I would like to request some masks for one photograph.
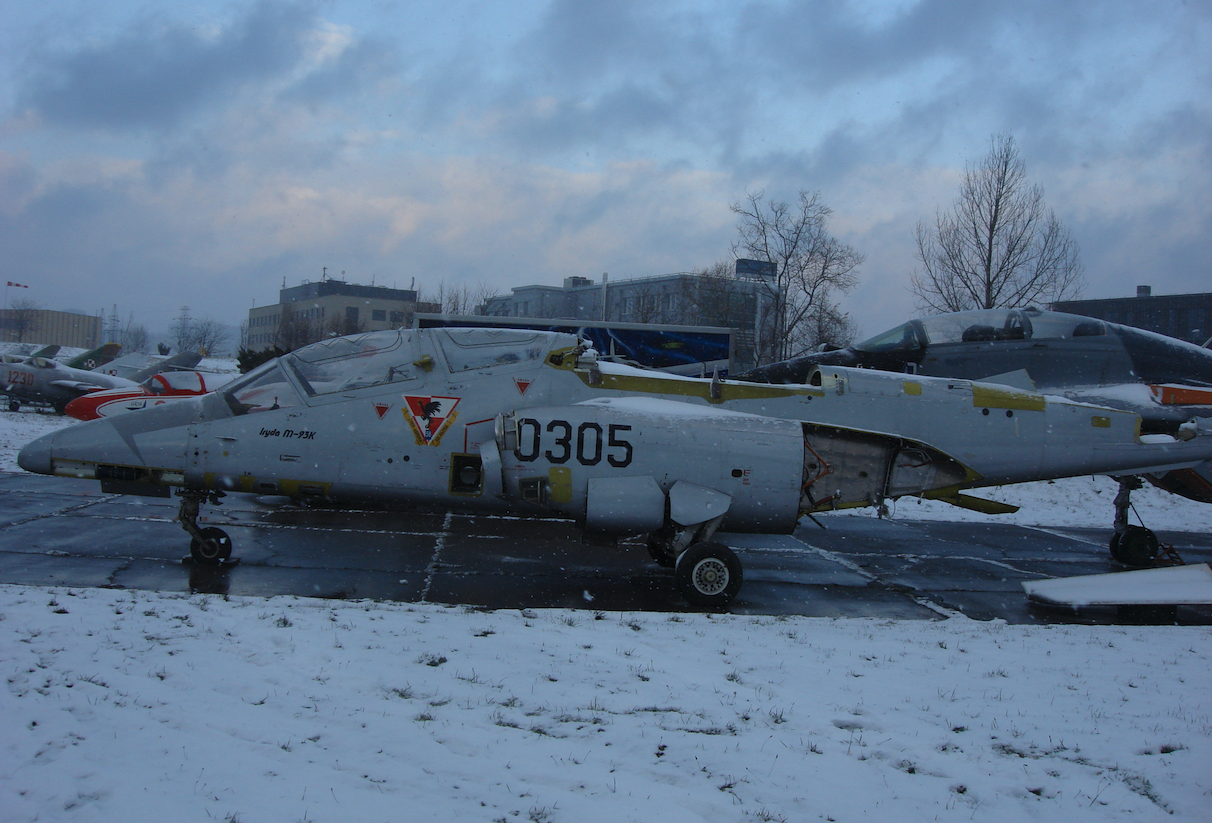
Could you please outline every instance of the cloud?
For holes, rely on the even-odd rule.
[[[228,17],[208,6],[187,13],[202,26],[158,19],[49,39],[26,55],[12,95],[20,104],[0,130],[0,247],[48,281],[81,272],[80,302],[105,306],[117,292],[157,301],[175,313],[180,287],[159,295],[165,275],[188,283],[195,314],[242,312],[230,295],[271,301],[282,282],[344,269],[360,282],[488,281],[502,290],[526,282],[557,283],[566,275],[626,277],[703,267],[726,255],[736,227],[727,206],[755,188],[781,200],[819,188],[841,237],[867,256],[863,285],[850,307],[869,332],[892,326],[912,311],[903,280],[913,268],[912,227],[956,196],[956,172],[983,155],[991,132],[1014,131],[1033,179],[1079,236],[1092,284],[1161,267],[1154,287],[1193,276],[1212,230],[1197,197],[1212,176],[1209,15],[1181,7],[1029,2],[997,6],[947,0],[792,3],[586,3],[558,0],[500,13],[493,4],[441,6],[420,1],[406,5],[262,4]]]
[[[162,129],[177,125],[199,108],[252,84],[262,83],[287,71],[299,61],[313,17],[305,7],[265,2],[254,7],[247,16],[213,34],[179,23],[154,25],[143,21],[109,42],[83,45],[74,51],[34,54],[29,78],[17,95],[17,108],[34,110],[47,123],[63,127],[114,130],[147,128]]]

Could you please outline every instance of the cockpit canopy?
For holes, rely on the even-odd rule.
[[[568,335],[517,329],[439,328],[424,330],[391,330],[326,340],[305,347],[258,367],[233,383],[223,393],[230,407],[238,414],[297,405],[313,398],[391,384],[406,384],[417,380],[439,366],[453,373],[496,368],[535,367],[555,345],[575,345],[576,338]]]
[[[194,371],[176,371],[156,374],[146,380],[142,385],[153,394],[160,395],[172,391],[178,393],[203,394],[207,391],[204,378],[201,373]]]
[[[1041,339],[1057,340],[1106,335],[1108,330],[1102,321],[1075,315],[1028,308],[1024,309],[991,309],[951,313],[913,320],[854,345],[854,350],[875,353],[916,351],[932,345],[1010,340]]]

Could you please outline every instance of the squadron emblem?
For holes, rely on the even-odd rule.
[[[406,406],[403,412],[413,431],[417,445],[439,445],[442,436],[457,417],[455,409],[461,398],[451,397],[419,396],[405,396]]]

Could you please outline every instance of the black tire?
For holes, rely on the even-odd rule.
[[[1109,550],[1114,560],[1123,563],[1125,562],[1119,551],[1120,533],[1113,533],[1109,542]]]
[[[18,412],[20,407],[20,403],[18,401],[9,399],[8,404],[8,410],[11,412]]]
[[[735,598],[742,585],[742,567],[738,558],[728,547],[718,543],[694,543],[678,558],[675,571],[675,581],[680,591],[692,605],[703,607],[718,608],[726,606]]]
[[[195,563],[206,565],[218,565],[231,556],[232,547],[230,537],[223,530],[216,527],[206,527],[201,530],[201,535],[205,540],[191,539],[190,550],[191,557]]]
[[[1149,529],[1139,526],[1130,525],[1125,527],[1112,551],[1114,558],[1127,566],[1145,567],[1152,566],[1159,552],[1159,545],[1156,535]]]

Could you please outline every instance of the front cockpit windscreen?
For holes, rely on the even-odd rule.
[[[276,410],[300,405],[302,401],[297,391],[287,378],[278,359],[262,365],[234,382],[223,392],[223,396],[231,410],[238,415]]]
[[[923,341],[919,329],[920,321],[911,321],[895,328],[853,345],[856,350],[870,353],[913,352],[923,348]]]

